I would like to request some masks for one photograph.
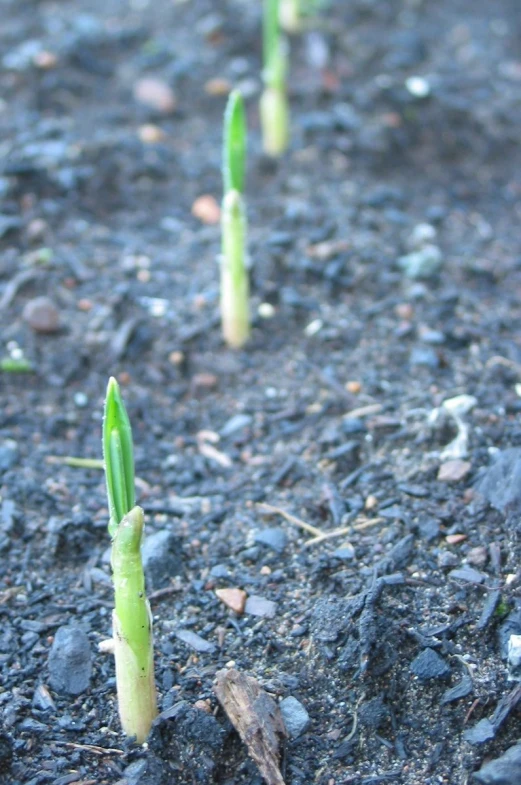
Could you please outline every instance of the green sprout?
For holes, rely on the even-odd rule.
[[[110,519],[108,528],[112,539],[111,562],[115,595],[115,608],[112,616],[119,715],[124,732],[142,744],[146,739],[157,711],[153,661],[152,619],[149,604],[145,595],[145,583],[141,555],[141,544],[144,526],[144,511],[135,504],[133,445],[130,422],[116,380],[112,378],[108,382],[103,425],[103,449]]]
[[[232,91],[229,97],[224,117],[223,172],[223,188],[224,192],[221,215],[222,241],[221,275],[221,293],[220,302],[222,330],[226,343],[233,348],[240,348],[248,340],[250,333],[249,296],[249,281],[246,258],[247,219],[243,194],[246,151],[246,120],[243,100],[239,91]]]
[[[263,73],[264,88],[260,101],[260,114],[264,152],[271,157],[278,157],[282,155],[287,147],[289,139],[289,111],[286,93],[287,51],[287,45],[280,32],[279,19],[279,0],[264,0],[263,11]]]
[[[327,0],[280,0],[279,19],[281,27],[287,32],[291,34],[295,34],[301,32],[312,17],[316,15],[322,7],[326,5]]]

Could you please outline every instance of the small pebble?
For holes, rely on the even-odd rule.
[[[309,337],[316,335],[322,329],[323,325],[323,321],[320,319],[315,319],[306,326],[304,330],[304,334]]]
[[[440,363],[439,358],[435,350],[428,347],[417,346],[412,349],[409,361],[411,366],[425,366],[434,370],[438,368]]]
[[[257,311],[260,318],[268,320],[274,317],[276,312],[275,308],[272,304],[267,302],[264,302],[259,304]]]
[[[57,332],[60,327],[60,318],[59,311],[50,298],[43,296],[39,296],[27,302],[23,310],[23,318],[29,325],[34,332],[45,334],[49,334]]]
[[[451,534],[446,536],[446,542],[450,545],[456,545],[461,543],[467,539],[467,535],[462,533]]]
[[[166,135],[161,128],[153,124],[144,124],[138,130],[138,135],[141,141],[145,144],[156,144],[164,140]]]
[[[47,687],[43,683],[36,688],[33,697],[32,706],[41,711],[56,710],[56,705]]]
[[[240,616],[244,611],[247,595],[244,590],[237,588],[225,588],[223,589],[217,589],[215,592],[216,596],[228,607]]]
[[[276,603],[263,597],[257,595],[253,595],[247,598],[245,606],[245,613],[252,615],[267,618],[273,618],[276,613]]]
[[[73,398],[75,405],[79,408],[85,408],[88,404],[88,396],[84,393],[80,391],[75,393]]]
[[[214,374],[207,372],[196,373],[192,378],[192,384],[194,388],[212,389],[218,386],[218,377]]]
[[[45,235],[48,230],[48,224],[44,219],[36,218],[31,220],[27,227],[27,236],[28,240],[32,243],[36,243],[42,241]]]
[[[292,740],[303,734],[309,726],[310,722],[310,718],[308,712],[301,702],[292,696],[288,696],[281,701],[279,706],[288,735]]]
[[[264,545],[280,553],[284,550],[287,544],[287,536],[284,530],[276,527],[264,529],[255,533],[254,538],[255,543]]]
[[[77,627],[71,625],[58,628],[48,658],[48,664],[50,676],[49,684],[56,692],[77,695],[81,694],[89,687],[92,670],[92,654],[89,640],[84,631]]]
[[[409,93],[416,98],[422,99],[427,97],[430,95],[431,89],[429,82],[421,76],[411,76],[405,80],[405,85]]]
[[[521,743],[518,743],[507,750],[501,757],[491,760],[484,764],[478,772],[473,775],[475,781],[481,785],[518,785],[521,781]]]
[[[175,636],[181,641],[200,653],[209,653],[214,652],[216,648],[214,644],[206,640],[196,633],[190,630],[184,629],[180,629],[175,632]]]
[[[225,424],[220,431],[221,437],[225,438],[248,426],[252,423],[252,418],[250,415],[242,414],[237,414],[230,418]]]
[[[143,566],[148,588],[156,590],[170,585],[172,577],[180,574],[182,570],[181,551],[179,539],[168,528],[146,535],[141,549]]]
[[[224,78],[220,77],[215,77],[205,82],[204,89],[207,94],[211,96],[225,96],[229,94],[232,88],[232,86],[230,82]]]
[[[443,482],[458,482],[464,479],[468,475],[471,470],[472,466],[470,462],[461,460],[452,460],[444,463],[440,466],[437,477],[438,481]]]
[[[443,260],[442,254],[437,245],[427,244],[419,250],[415,251],[403,256],[398,259],[398,264],[404,271],[405,275],[412,280],[432,278],[440,270]]]
[[[411,671],[422,681],[444,678],[450,674],[450,668],[446,662],[437,652],[430,648],[426,648],[414,659],[410,666]]]
[[[418,250],[431,242],[436,238],[437,232],[436,228],[430,224],[424,223],[416,225],[408,238],[407,245],[412,250]]]
[[[136,82],[134,86],[134,97],[137,102],[145,106],[162,114],[170,114],[176,109],[176,99],[174,93],[167,83],[161,80],[150,77],[144,77]]]
[[[483,583],[486,578],[486,575],[469,566],[464,566],[464,567],[452,570],[448,575],[455,580],[461,580],[467,582],[478,584]]]
[[[483,546],[477,546],[470,549],[466,557],[468,563],[478,567],[483,567],[486,563],[488,559],[488,553],[487,549]]]
[[[219,223],[221,215],[221,211],[216,199],[212,196],[207,194],[199,197],[194,201],[191,209],[192,215],[206,225],[214,225]]]
[[[349,543],[347,543],[342,546],[338,548],[334,551],[332,555],[337,558],[343,561],[352,561],[355,557],[355,552],[354,547]]]

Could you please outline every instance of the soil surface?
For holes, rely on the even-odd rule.
[[[253,678],[283,709],[289,734],[280,763],[286,785],[384,783],[462,785],[500,780],[473,777],[484,764],[501,756],[519,737],[519,687],[508,679],[506,649],[510,633],[521,633],[519,511],[521,376],[520,164],[521,76],[519,0],[337,0],[311,30],[291,40],[292,142],[286,157],[275,163],[263,158],[259,134],[260,4],[241,0],[1,0],[0,65],[0,360],[0,718],[0,782],[13,784],[261,785],[261,774],[215,698],[214,676],[228,666]],[[113,657],[97,649],[111,635],[112,600],[103,471],[66,464],[65,457],[100,459],[101,415],[108,376],[117,376],[134,426],[138,498],[147,515],[149,592],[154,620],[160,719],[143,748],[123,739],[117,714]],[[233,353],[220,340],[218,282],[221,127],[226,90],[237,85],[246,95],[249,126],[248,200],[254,330],[247,349]],[[244,613],[232,611],[215,591],[236,588],[248,598]],[[502,783],[517,783],[514,762]]]

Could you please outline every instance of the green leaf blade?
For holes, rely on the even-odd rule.
[[[246,120],[243,97],[239,91],[233,90],[229,96],[224,117],[223,152],[223,182],[225,195],[232,189],[243,193],[244,189],[246,154],[246,141],[247,135]]]
[[[130,422],[116,381],[112,376],[108,384],[105,405],[103,428],[103,452],[109,505],[110,519],[109,530],[112,535],[123,518],[135,505],[133,440]]]

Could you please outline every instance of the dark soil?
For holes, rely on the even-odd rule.
[[[521,20],[518,0],[337,0],[314,33],[293,40],[290,85],[293,128],[291,150],[277,165],[262,158],[258,126],[260,2],[225,0],[2,0],[0,43],[0,283],[1,357],[31,362],[32,373],[1,372],[0,507],[0,781],[14,785],[97,783],[260,785],[260,774],[218,705],[212,688],[216,672],[232,662],[277,699],[294,696],[310,715],[308,727],[287,742],[282,763],[286,785],[369,783],[466,785],[486,760],[497,758],[519,738],[516,684],[508,681],[504,646],[510,632],[521,632],[517,485],[483,495],[474,487],[497,453],[515,462],[521,440],[520,241]],[[163,715],[146,747],[132,746],[119,731],[112,657],[97,650],[111,632],[106,498],[102,471],[68,466],[52,456],[100,458],[101,413],[108,375],[119,378],[134,429],[139,500],[147,512],[148,533],[170,530],[178,550],[152,572],[158,687]],[[222,345],[217,314],[219,227],[192,216],[192,203],[203,194],[220,199],[221,124],[225,97],[211,95],[217,77],[242,87],[247,96],[250,133],[248,187],[254,330],[248,349],[234,353]],[[57,629],[65,625],[80,627],[88,637],[93,664],[88,686],[76,696],[54,687],[47,663]],[[398,264],[420,233],[441,251],[441,269],[424,280],[409,280]],[[432,414],[445,401],[461,394],[477,399],[465,416],[469,447],[449,467],[446,449],[457,434],[453,419]],[[174,91],[177,103],[173,113],[147,108],[134,99],[134,86],[144,75],[159,79]],[[30,325],[26,304],[45,295],[58,311],[59,329],[46,335]],[[214,592],[234,586],[259,599],[261,615],[234,615]],[[309,545],[312,534],[258,504],[270,504],[325,532],[344,529],[344,534]],[[411,75],[426,79],[430,95],[411,94]],[[273,305],[273,319],[256,316],[260,303]]]

